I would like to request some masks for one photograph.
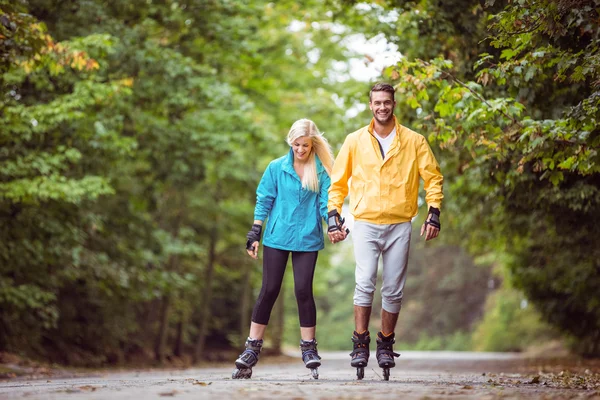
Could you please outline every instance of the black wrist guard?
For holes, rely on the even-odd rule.
[[[341,223],[340,222],[341,217],[340,216],[337,210],[333,210],[328,212],[328,232],[332,232],[340,230]]]
[[[338,210],[333,210],[328,212],[328,232],[330,232],[341,231],[344,223],[345,219],[341,217],[337,211]],[[348,234],[350,230],[346,229],[346,233]]]
[[[246,249],[248,250],[252,250],[252,244],[255,242],[260,241],[262,229],[262,225],[257,224],[253,224],[251,230],[248,232],[247,236]]]
[[[434,207],[430,207],[429,209],[429,213],[426,222],[425,220],[425,225],[431,225],[439,230],[441,230],[441,226],[439,217],[440,215],[440,211],[439,209]]]

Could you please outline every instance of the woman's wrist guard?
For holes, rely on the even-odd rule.
[[[252,246],[254,242],[260,241],[262,230],[262,225],[257,224],[253,224],[251,230],[248,232],[247,236],[246,249],[248,250],[252,250]]]

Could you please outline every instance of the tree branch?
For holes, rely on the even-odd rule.
[[[476,98],[487,105],[491,108],[494,108],[489,102],[478,93],[471,89],[470,87],[450,73],[446,71],[440,70],[440,72],[446,77],[451,79],[458,84],[463,87],[470,91]],[[509,115],[500,108],[500,113],[510,120],[519,127],[523,128],[519,121],[513,117]],[[424,62],[425,65],[430,66],[431,64],[427,62]]]

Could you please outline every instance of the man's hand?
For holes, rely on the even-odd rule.
[[[437,237],[441,228],[440,219],[439,220],[440,210],[434,207],[430,207],[428,216],[421,229],[420,236],[422,236],[425,232],[425,240],[428,241]]]

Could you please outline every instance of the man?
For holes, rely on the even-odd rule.
[[[389,369],[395,366],[394,357],[399,356],[391,349],[395,339],[395,329],[401,306],[406,275],[411,232],[411,220],[417,214],[419,181],[423,178],[427,203],[429,207],[427,219],[421,229],[421,235],[430,240],[438,236],[440,228],[440,208],[443,197],[442,190],[443,178],[438,164],[425,138],[421,135],[399,124],[393,112],[396,103],[394,98],[395,90],[390,84],[378,83],[372,87],[369,96],[369,107],[374,116],[370,124],[347,136],[333,167],[329,192],[329,238],[332,243],[344,240],[347,234],[340,216],[350,180],[350,211],[354,218],[353,241],[356,264],[355,276],[356,282],[354,297],[355,330],[352,340],[354,344],[351,365],[358,368],[359,380],[368,362],[370,337],[368,328],[375,289],[378,263],[380,256],[383,260],[381,330],[377,335],[377,359],[380,367],[384,369],[385,379],[389,379]]]

